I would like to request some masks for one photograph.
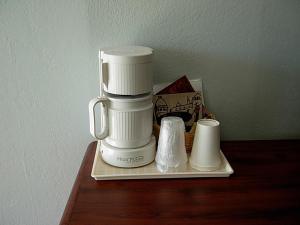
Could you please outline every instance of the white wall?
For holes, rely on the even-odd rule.
[[[87,14],[87,5],[82,1],[59,1],[1,1],[0,12],[0,121],[0,225],[38,225],[57,224],[60,218],[79,167],[87,145],[93,139],[89,137],[87,105],[90,98],[98,93],[96,89],[97,76],[95,72],[97,51],[92,49],[89,43],[89,26]]]
[[[300,137],[300,89],[300,50],[300,1],[209,1],[143,1],[139,0],[115,1],[10,1],[0,0],[0,171],[0,224],[15,225],[21,224],[36,225],[57,224],[61,216],[81,161],[87,145],[93,139],[89,136],[87,105],[89,99],[97,95],[97,50],[102,47],[130,44],[146,45],[155,49],[155,82],[161,82],[173,80],[183,74],[187,74],[190,78],[203,77],[206,103],[222,123],[222,139],[279,139]]]

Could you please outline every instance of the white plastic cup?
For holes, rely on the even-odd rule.
[[[161,122],[161,125],[159,138],[157,151],[155,160],[157,168],[161,172],[175,171],[179,171],[185,168],[187,161],[187,157],[185,145],[185,139],[184,135],[185,129],[184,123],[182,119],[178,117],[164,117]]]
[[[189,160],[191,167],[198,170],[205,171],[211,171],[215,170],[219,168],[221,163],[220,152],[220,124],[217,120],[209,119],[200,119],[197,123],[195,135],[192,149],[191,156]]]

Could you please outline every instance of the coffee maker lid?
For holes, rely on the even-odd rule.
[[[120,47],[114,48],[104,49],[100,51],[100,56],[103,61],[103,62],[122,63],[142,63],[151,62],[152,60],[153,49],[149,48],[150,47],[136,46],[123,46],[125,47]]]

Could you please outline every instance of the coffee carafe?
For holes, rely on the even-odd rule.
[[[99,140],[101,156],[104,161],[111,165],[119,167],[139,167],[151,163],[155,157],[156,140],[152,134],[153,112],[152,96],[153,80],[152,63],[153,51],[151,48],[139,46],[127,46],[116,48],[106,49],[99,51],[100,96],[91,100],[89,104],[90,130],[92,136]],[[100,122],[96,123],[95,116],[95,106],[100,103]],[[96,132],[96,127],[99,127],[100,132]]]

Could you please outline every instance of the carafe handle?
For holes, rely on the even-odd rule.
[[[99,140],[101,140],[108,136],[108,108],[107,103],[108,99],[105,97],[101,96],[91,100],[89,103],[89,110],[90,128],[90,132],[92,136]],[[97,134],[96,128],[95,113],[95,106],[99,103],[101,103],[102,104],[101,111],[100,127],[101,127],[100,134]],[[103,117],[103,121],[102,119]]]

